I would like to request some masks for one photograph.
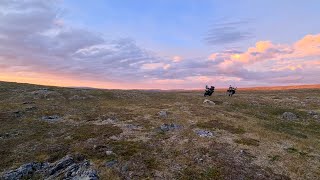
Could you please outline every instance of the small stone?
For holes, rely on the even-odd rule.
[[[196,134],[200,136],[201,137],[212,137],[213,135],[214,134],[210,131],[204,130],[196,130]]]
[[[127,164],[125,165],[122,167],[121,166],[121,170],[122,172],[126,172],[130,169],[129,168]]]
[[[21,111],[14,111],[13,113],[16,118],[19,118],[23,116],[23,112]]]
[[[60,116],[56,115],[51,115],[53,116],[43,116],[41,119],[45,121],[51,122],[55,122],[60,120]]]
[[[111,155],[113,154],[113,151],[106,151],[106,155],[110,156]]]
[[[168,115],[166,111],[162,110],[163,111],[158,112],[158,115],[163,118],[167,118]]]
[[[111,167],[117,164],[119,162],[117,160],[113,160],[111,161],[110,161],[105,164],[107,168],[108,167]]]
[[[27,104],[35,104],[35,102],[31,101],[27,101],[22,103],[26,105]]]
[[[37,110],[37,107],[33,106],[28,106],[30,107],[26,107],[25,110],[28,111],[32,111]]]
[[[203,103],[206,104],[211,105],[215,105],[215,103],[214,102],[207,99],[205,99]]]
[[[282,118],[288,120],[296,120],[298,118],[297,115],[293,114],[295,113],[289,112],[285,112],[282,114]]]
[[[70,96],[69,100],[83,100],[87,98],[85,97],[84,97],[77,95],[75,95],[71,97]]]
[[[129,124],[125,125],[126,128],[131,129],[138,129],[139,127],[135,125],[131,124]]]
[[[167,131],[179,129],[181,128],[181,126],[173,123],[171,124],[164,124],[160,126],[160,129],[163,131]]]
[[[318,115],[318,113],[314,111],[312,111],[312,110],[307,113],[312,116],[317,115]]]

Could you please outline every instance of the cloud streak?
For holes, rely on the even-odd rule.
[[[254,37],[252,30],[249,30],[248,26],[250,22],[247,20],[243,21],[238,21],[220,22],[214,23],[210,29],[209,30],[204,39],[205,42],[210,45],[232,44],[235,43],[245,40],[250,39]]]

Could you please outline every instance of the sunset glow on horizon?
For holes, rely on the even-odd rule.
[[[227,87],[231,85],[241,87],[272,86],[315,84],[320,84],[320,23],[317,23],[320,13],[316,7],[320,7],[320,1],[309,1],[305,3],[298,1],[235,1],[229,2],[225,1],[207,0],[199,2],[195,0],[157,1],[115,1],[111,0],[103,1],[50,0],[46,1],[38,0],[2,0],[0,6],[0,81],[6,81],[70,87],[88,87],[112,89],[196,89],[203,88],[206,84],[218,87]]]

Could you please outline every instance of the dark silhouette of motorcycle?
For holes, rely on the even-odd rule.
[[[209,89],[208,87],[207,85],[204,93],[204,97],[209,96],[211,96],[213,94],[215,87],[213,86],[212,85]]]
[[[227,95],[232,97],[236,92],[237,88],[229,88],[227,91]]]

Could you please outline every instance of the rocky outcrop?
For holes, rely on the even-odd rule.
[[[32,177],[36,172],[46,168],[48,168],[48,163],[39,163],[31,162],[33,163],[29,163],[25,164],[14,170],[9,171],[4,173],[3,174],[0,179],[9,180],[13,180],[13,179],[17,180],[21,179],[25,179],[29,177]]]
[[[75,160],[72,156],[68,155],[54,163],[50,163],[46,162],[44,163],[40,163],[34,162],[25,164],[14,170],[8,171],[3,173],[0,177],[0,179],[6,180],[10,180],[15,179],[15,180],[26,179],[32,179],[41,177],[44,179],[52,180],[55,179],[70,179],[74,180],[78,179],[95,180],[99,179],[98,173],[92,168],[90,163],[87,159],[79,162]]]

